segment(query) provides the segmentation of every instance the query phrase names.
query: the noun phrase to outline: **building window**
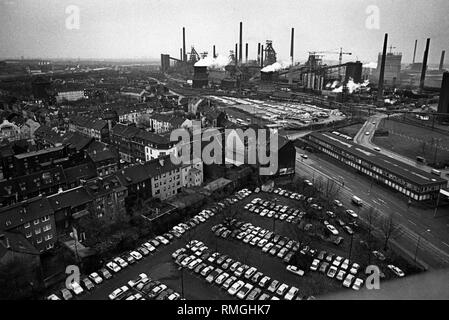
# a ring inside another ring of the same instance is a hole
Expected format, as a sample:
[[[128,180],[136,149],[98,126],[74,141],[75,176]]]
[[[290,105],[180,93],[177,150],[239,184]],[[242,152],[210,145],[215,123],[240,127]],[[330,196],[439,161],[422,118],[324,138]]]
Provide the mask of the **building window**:
[[[45,232],[51,230],[51,225],[50,224],[45,226],[43,228],[44,233]]]
[[[46,249],[48,250],[53,248],[54,246],[54,244],[52,243],[50,243],[46,245]]]
[[[52,239],[53,237],[53,235],[51,234],[49,234],[45,236],[45,241],[48,241]]]
[[[35,219],[37,220],[34,220],[34,225],[40,224],[39,223],[39,219]]]
[[[41,221],[44,222],[49,221],[50,220],[50,216],[48,215],[46,216],[41,218]]]
[[[38,244],[42,243],[42,238],[41,237],[36,240],[36,241]]]
[[[26,229],[30,227],[30,223],[29,222],[24,224],[24,228]]]
[[[26,238],[30,238],[32,235],[32,233],[31,232],[27,232],[26,234]]]
[[[35,233],[36,235],[41,233],[41,229],[39,228],[37,229],[35,229]]]

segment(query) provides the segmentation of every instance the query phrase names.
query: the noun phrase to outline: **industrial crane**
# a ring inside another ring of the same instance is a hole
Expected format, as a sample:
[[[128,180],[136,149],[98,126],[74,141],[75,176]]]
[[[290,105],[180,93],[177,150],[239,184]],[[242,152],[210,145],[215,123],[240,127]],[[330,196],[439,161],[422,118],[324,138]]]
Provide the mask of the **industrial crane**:
[[[321,54],[339,54],[339,61],[338,74],[340,81],[341,79],[341,68],[343,55],[352,55],[352,53],[350,52],[343,52],[343,48],[340,48],[340,51],[337,52],[333,51],[327,51],[313,52],[309,52],[309,54],[314,54],[312,55]]]

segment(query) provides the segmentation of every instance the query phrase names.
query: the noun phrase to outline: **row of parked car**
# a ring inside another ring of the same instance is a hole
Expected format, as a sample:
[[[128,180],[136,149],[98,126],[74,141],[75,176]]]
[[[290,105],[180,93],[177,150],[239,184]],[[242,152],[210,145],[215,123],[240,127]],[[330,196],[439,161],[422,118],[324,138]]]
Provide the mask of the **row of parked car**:
[[[164,284],[159,281],[151,279],[147,274],[141,273],[137,278],[132,280],[128,281],[127,285],[122,286],[116,289],[108,296],[110,300],[177,300],[181,299],[181,295],[174,290],[169,288]]]
[[[103,268],[86,276],[81,277],[79,283],[75,281],[71,283],[68,287],[60,289],[58,293],[53,293],[46,298],[49,300],[70,300],[74,298],[74,296],[80,296],[95,289],[95,287],[112,278],[114,274],[118,273],[125,269],[130,265],[134,264],[154,252],[155,252],[157,247],[161,245],[168,245],[174,237],[174,235],[170,233],[165,233],[167,234],[157,236],[150,240],[145,242],[136,249],[116,257],[107,262]]]
[[[104,267],[95,272],[81,278],[79,282],[73,282],[69,288],[62,288],[56,293],[51,294],[46,298],[49,300],[70,300],[85,293],[93,290],[103,282],[112,278],[114,274],[118,273],[129,266],[141,260],[156,251],[158,246],[163,245],[167,245],[175,238],[180,238],[188,230],[197,226],[216,214],[220,210],[245,198],[252,193],[247,189],[242,189],[230,197],[225,199],[214,206],[201,212],[194,217],[183,223],[180,223],[164,234],[145,242],[136,249],[116,257],[107,262]]]
[[[272,231],[256,226],[255,226],[248,222],[238,221],[234,219],[226,223],[226,225],[220,224],[213,226],[211,229],[216,236],[220,236],[224,238],[231,237],[253,246],[261,249],[263,252],[284,260],[284,262],[288,263],[296,252],[302,247],[299,242],[277,234]]]
[[[295,299],[300,300],[303,298],[299,293],[299,289],[274,279],[264,274],[253,266],[249,266],[226,255],[218,252],[213,252],[202,242],[197,240],[193,240],[185,247],[181,248],[174,252],[172,256],[175,260],[176,264],[197,274],[203,278],[209,283],[219,286],[231,296],[235,296],[239,299],[254,300],[278,300],[282,299],[291,300]]]
[[[364,282],[364,280],[357,276],[360,270],[360,265],[357,263],[351,263],[349,259],[329,253],[325,251],[320,251],[319,253],[313,261],[310,267],[310,270],[319,272],[325,274],[330,278],[334,278],[338,280],[343,282],[343,286],[348,288],[352,287],[355,290],[359,290]]]
[[[244,209],[252,213],[260,215],[262,217],[272,218],[277,219],[281,221],[285,221],[289,223],[299,223],[303,216],[307,213],[298,209],[291,208],[285,205],[280,205],[270,201],[264,201],[259,198],[255,198],[249,203],[244,206]]]

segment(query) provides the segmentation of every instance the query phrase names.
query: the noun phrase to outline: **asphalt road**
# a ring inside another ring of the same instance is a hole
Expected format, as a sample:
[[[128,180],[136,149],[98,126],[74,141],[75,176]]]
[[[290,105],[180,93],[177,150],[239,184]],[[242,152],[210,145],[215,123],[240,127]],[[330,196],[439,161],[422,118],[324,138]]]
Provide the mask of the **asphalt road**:
[[[429,268],[443,268],[449,266],[449,217],[441,211],[437,218],[433,218],[433,210],[421,210],[412,206],[408,207],[407,202],[396,193],[391,190],[373,183],[367,178],[345,167],[341,164],[337,164],[330,159],[323,155],[319,157],[313,154],[308,154],[308,160],[302,159],[297,153],[296,171],[298,175],[312,179],[321,178],[325,179],[329,178],[341,184],[341,201],[351,208],[351,199],[354,194],[364,201],[364,207],[374,207],[381,215],[386,216],[393,214],[396,221],[400,223],[404,232],[403,236],[396,240],[397,244],[413,255],[417,252],[417,258],[425,262]],[[360,213],[363,219],[363,208]],[[297,152],[304,153],[303,149]]]
[[[382,119],[387,118],[387,115],[381,114],[377,114],[372,116],[367,120],[354,138],[354,142],[371,149],[373,149],[378,146],[371,142],[378,127]],[[380,153],[389,157],[394,158],[402,162],[422,170],[430,173],[433,168],[424,164],[417,163],[415,160],[404,156],[387,149],[379,147]],[[445,171],[441,178],[449,180],[449,178],[445,174],[449,171]]]

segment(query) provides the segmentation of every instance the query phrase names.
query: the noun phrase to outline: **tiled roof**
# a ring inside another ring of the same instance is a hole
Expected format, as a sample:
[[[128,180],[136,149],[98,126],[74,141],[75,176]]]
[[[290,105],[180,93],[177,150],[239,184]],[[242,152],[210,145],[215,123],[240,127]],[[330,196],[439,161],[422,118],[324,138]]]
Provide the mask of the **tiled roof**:
[[[54,212],[48,200],[44,197],[38,197],[1,209],[0,210],[0,230],[10,230],[15,228],[27,222],[30,222],[39,219],[48,215],[52,215]]]
[[[91,202],[92,198],[83,186],[80,186],[73,189],[67,190],[57,194],[50,196],[47,198],[50,204],[54,211],[60,210],[64,208],[75,207]]]

